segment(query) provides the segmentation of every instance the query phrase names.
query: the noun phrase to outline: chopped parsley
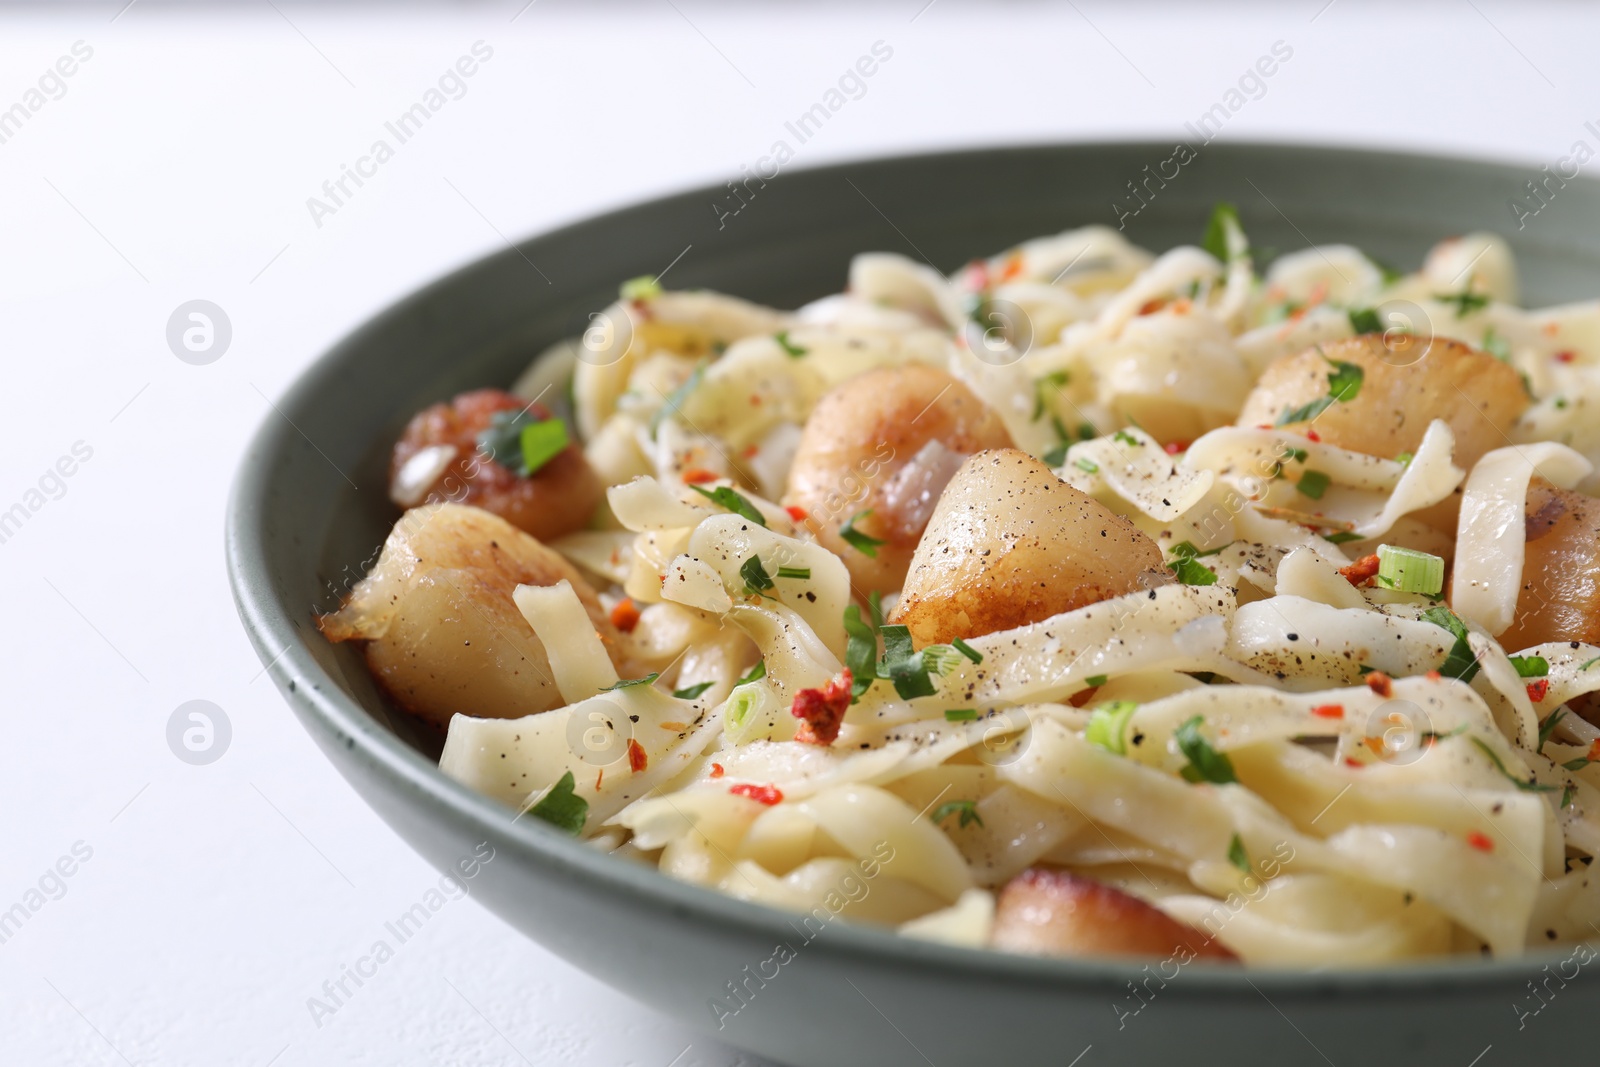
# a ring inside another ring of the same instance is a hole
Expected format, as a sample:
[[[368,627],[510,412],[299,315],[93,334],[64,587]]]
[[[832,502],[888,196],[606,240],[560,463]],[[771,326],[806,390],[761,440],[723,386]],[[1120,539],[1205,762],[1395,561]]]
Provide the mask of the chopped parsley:
[[[490,425],[477,436],[477,448],[482,455],[520,476],[531,476],[566,448],[570,442],[564,423],[555,418],[540,420],[522,410],[496,412],[491,416]]]
[[[876,632],[873,626],[862,620],[858,606],[851,604],[844,609],[843,622],[847,637],[845,662],[852,675],[852,703],[856,703],[875,680],[878,643]]]
[[[707,681],[698,684],[673,691],[672,696],[678,699],[694,700],[714,686],[715,681]]]
[[[1472,311],[1479,310],[1488,305],[1490,299],[1487,295],[1474,293],[1469,290],[1453,294],[1435,294],[1434,299],[1442,303],[1453,305],[1456,310],[1456,319],[1463,318]]]
[[[1080,458],[1074,461],[1074,466],[1087,473],[1094,474],[1099,472],[1100,468],[1095,462],[1086,458]]]
[[[1576,791],[1574,786],[1569,784],[1563,790],[1560,806],[1563,810],[1570,806]]]
[[[1196,715],[1181,725],[1173,736],[1179,749],[1189,762],[1181,771],[1182,777],[1189,782],[1209,782],[1215,784],[1229,784],[1238,782],[1230,759],[1226,755],[1215,750],[1200,732],[1200,727],[1204,721],[1203,716]]]
[[[1538,743],[1536,751],[1541,750],[1548,741],[1554,729],[1566,714],[1565,708],[1556,711],[1545,720],[1540,726],[1538,734]]]
[[[617,691],[636,686],[647,685],[655,681],[659,676],[659,672],[653,672],[643,677],[634,679],[621,680],[611,685],[602,687],[601,691]]]
[[[1070,442],[1061,442],[1044,453],[1041,458],[1046,465],[1057,469],[1065,463],[1067,453],[1070,446]]]
[[[855,513],[839,530],[839,535],[849,545],[870,558],[876,558],[878,547],[886,543],[884,540],[872,537],[855,528],[855,523],[872,514],[873,510],[869,508]]]
[[[1485,331],[1481,348],[1503,362],[1510,362],[1512,355],[1509,340],[1490,327]]]
[[[1340,531],[1333,533],[1322,535],[1325,540],[1333,544],[1340,544],[1364,539],[1362,535],[1353,531]]]
[[[884,625],[879,632],[883,639],[884,655],[878,665],[877,676],[890,681],[901,699],[909,699],[933,695],[935,691],[926,659],[915,650],[909,629],[902,625]]]
[[[958,828],[965,828],[974,822],[980,827],[984,826],[981,816],[976,812],[976,800],[958,800],[943,803],[932,814],[932,821],[936,824],[940,824],[951,815],[959,812]]]
[[[737,685],[744,685],[762,679],[766,676],[766,669],[764,659],[757,662],[750,670],[735,683]]]
[[[1118,429],[1112,435],[1114,441],[1126,445],[1136,447],[1142,446],[1143,442],[1122,430]]]
[[[720,485],[709,491],[697,485],[691,485],[689,488],[726,510],[764,527],[766,523],[762,515],[747,498],[731,488]]]
[[[774,581],[765,569],[758,555],[753,555],[743,562],[738,570],[745,583],[744,592],[746,596],[764,596],[767,590],[774,588]]]
[[[1108,675],[1091,675],[1084,680],[1086,685],[1090,687],[1099,687],[1108,683]]]
[[[1297,483],[1297,489],[1302,495],[1315,499],[1321,499],[1331,483],[1331,477],[1324,472],[1307,469]]]
[[[681,412],[682,406],[702,382],[708,363],[702,359],[695,367],[686,380],[665,397],[663,403],[653,414],[649,423],[649,429],[652,440],[656,438],[661,423],[672,413]]]
[[[1335,402],[1345,402],[1355,399],[1359,394],[1364,381],[1364,371],[1359,365],[1345,361],[1328,360],[1324,355],[1324,359],[1332,369],[1328,379],[1328,393],[1297,408],[1286,408],[1276,422],[1275,426],[1281,426],[1312,421]]]
[[[1403,468],[1408,467],[1414,458],[1414,454],[1410,452],[1402,452],[1397,454],[1394,461],[1400,464]]]
[[[1236,832],[1232,835],[1227,854],[1228,862],[1245,874],[1252,874],[1253,870],[1240,835]]]
[[[799,358],[808,354],[809,349],[795,344],[790,340],[787,330],[776,333],[774,338],[789,358]]]
[[[1358,335],[1384,332],[1382,322],[1378,313],[1375,309],[1368,308],[1364,309],[1349,309],[1348,318],[1353,331]]]
[[[1203,249],[1225,264],[1229,263],[1234,257],[1230,250],[1230,231],[1238,232],[1242,238],[1242,228],[1236,206],[1227,202],[1219,202],[1214,207],[1203,236],[1202,245]]]
[[[1488,744],[1478,737],[1471,737],[1470,739],[1490,760],[1499,772],[1519,790],[1527,792],[1543,793],[1556,791],[1556,787],[1539,783],[1530,779],[1525,781],[1516,777],[1509,772],[1501,758]]]
[[[1479,665],[1468,640],[1468,631],[1464,622],[1447,607],[1438,606],[1427,609],[1422,615],[1423,619],[1445,629],[1454,635],[1456,639],[1444,662],[1438,669],[1444,675],[1469,683],[1478,672]]]
[[[557,783],[546,792],[544,796],[527,809],[527,813],[565,832],[575,836],[581,833],[588,816],[588,801],[575,793],[575,780],[571,771],[567,771]]]
[[[1175,558],[1167,564],[1169,568],[1182,584],[1193,586],[1202,586],[1215,584],[1219,579],[1215,571],[1198,562],[1199,557],[1220,552],[1225,546],[1204,552],[1198,551],[1192,542],[1184,541],[1173,545],[1170,551]]]
[[[1030,421],[1037,421],[1042,418],[1047,409],[1046,396],[1046,390],[1050,388],[1060,389],[1070,382],[1070,374],[1064,370],[1059,370],[1045,375],[1034,382],[1034,406]]]
[[[1540,656],[1514,656],[1509,657],[1510,662],[1517,672],[1519,678],[1538,678],[1547,677],[1549,672],[1549,665],[1547,660]]]

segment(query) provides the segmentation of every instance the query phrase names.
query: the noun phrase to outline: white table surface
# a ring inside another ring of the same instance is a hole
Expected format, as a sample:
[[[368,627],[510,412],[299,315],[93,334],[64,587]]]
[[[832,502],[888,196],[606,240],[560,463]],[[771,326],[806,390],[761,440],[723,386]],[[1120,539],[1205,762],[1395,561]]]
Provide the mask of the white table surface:
[[[307,1004],[437,880],[323,760],[266,680],[237,623],[224,578],[220,530],[225,494],[244,441],[313,356],[374,312],[425,281],[519,236],[655,193],[724,180],[757,158],[877,40],[894,50],[867,88],[800,150],[795,166],[911,148],[1077,137],[1175,136],[1280,40],[1294,55],[1228,123],[1223,136],[1355,142],[1553,163],[1600,117],[1600,72],[1591,55],[1600,13],[1570,5],[1477,0],[1412,8],[1390,3],[1225,4],[1205,16],[1187,6],[979,4],[955,0],[746,7],[695,0],[599,5],[517,0],[437,8],[252,4],[222,9],[112,2],[0,11],[0,111],[15,103],[80,40],[93,54],[0,148],[0,289],[6,423],[0,459],[0,512],[20,502],[73,446],[93,451],[0,546],[7,741],[0,749],[0,912],[20,903],[28,916],[0,945],[0,1063],[33,1065],[576,1064],[718,1067],[755,1061],[624,999],[525,940],[470,899],[451,902],[331,1016],[315,1020]],[[305,203],[480,39],[494,54],[430,122],[319,228]],[[182,363],[165,343],[168,316],[192,298],[216,302],[233,324],[230,348],[209,366]],[[166,742],[169,717],[194,698],[221,706],[233,729],[225,755],[203,767],[180,762]],[[91,856],[58,882],[46,873],[75,847]]]

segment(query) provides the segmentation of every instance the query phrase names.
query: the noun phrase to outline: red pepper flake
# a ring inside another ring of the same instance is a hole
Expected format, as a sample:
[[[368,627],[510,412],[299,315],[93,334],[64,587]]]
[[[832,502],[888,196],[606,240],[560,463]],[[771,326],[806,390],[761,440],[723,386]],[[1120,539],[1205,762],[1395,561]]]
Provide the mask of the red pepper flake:
[[[1387,699],[1393,696],[1392,680],[1390,676],[1380,671],[1372,671],[1367,675],[1365,680],[1368,687],[1377,695]]]
[[[751,394],[749,399],[752,406],[760,406],[763,402],[763,398],[758,394]]]
[[[1592,743],[1590,748],[1585,757],[1591,762],[1600,762],[1600,739]]]
[[[1554,353],[1554,357],[1558,362],[1565,363],[1573,363],[1576,359],[1576,354],[1568,349]]]
[[[1190,447],[1192,442],[1184,440],[1167,442],[1163,447],[1166,454],[1173,455],[1178,455],[1187,451]]]
[[[784,509],[793,521],[797,523],[804,523],[809,517],[808,512],[803,508],[793,505],[789,505]]]
[[[1160,310],[1167,304],[1167,300],[1163,298],[1158,298],[1145,302],[1136,313],[1140,316],[1148,315]]]
[[[709,777],[715,779],[723,777],[726,772],[724,767],[719,763],[712,763]]]
[[[759,446],[752,444],[742,449],[740,454],[742,458],[747,459],[754,458],[759,452]]]
[[[1530,701],[1537,703],[1545,700],[1549,687],[1549,678],[1539,678],[1526,684],[1526,690]]]
[[[600,790],[603,780],[604,769],[602,768],[597,771],[595,787],[596,793]]]
[[[1485,852],[1492,852],[1494,848],[1494,842],[1487,834],[1478,830],[1474,830],[1467,833],[1466,838],[1467,843],[1473,848]]]
[[[1314,429],[1308,428],[1305,432],[1305,436],[1309,441],[1320,443],[1322,439]]]
[[[1425,677],[1430,681],[1438,682],[1442,680],[1442,674],[1437,669],[1426,672]]]
[[[794,697],[791,708],[791,715],[803,720],[795,734],[796,741],[827,746],[837,740],[842,720],[851,700],[852,675],[847,667],[839,677],[831,680],[821,689],[802,689]]]
[[[1344,715],[1344,709],[1342,704],[1326,704],[1313,707],[1310,711],[1314,716],[1331,719],[1342,719]]]
[[[1365,766],[1362,762],[1353,758],[1347,757],[1344,761],[1345,765],[1352,768],[1360,769]]]
[[[1339,569],[1339,573],[1353,585],[1361,585],[1372,580],[1379,572],[1381,565],[1379,557],[1374,553],[1360,558],[1347,566]]]
[[[1363,743],[1375,756],[1382,757],[1386,748],[1386,743],[1384,738],[1380,737],[1367,737],[1363,739]]]
[[[1270,424],[1259,424],[1255,427],[1260,430],[1271,430],[1275,428]]]
[[[635,629],[641,618],[641,613],[639,609],[630,598],[624,598],[614,605],[609,614],[610,622],[623,632],[630,633]]]
[[[1008,258],[1004,266],[1001,276],[1001,281],[1011,281],[1022,274],[1024,262],[1022,254],[1014,251]]]
[[[691,485],[708,483],[718,479],[719,475],[707,469],[698,467],[688,469],[682,472],[681,479],[685,484]]]
[[[627,756],[631,772],[637,773],[645,769],[648,764],[648,755],[636,739],[629,738],[627,749]]]
[[[744,796],[757,802],[769,806],[779,804],[783,799],[783,793],[775,785],[758,785],[750,783],[741,783],[729,787],[729,792],[735,795]]]

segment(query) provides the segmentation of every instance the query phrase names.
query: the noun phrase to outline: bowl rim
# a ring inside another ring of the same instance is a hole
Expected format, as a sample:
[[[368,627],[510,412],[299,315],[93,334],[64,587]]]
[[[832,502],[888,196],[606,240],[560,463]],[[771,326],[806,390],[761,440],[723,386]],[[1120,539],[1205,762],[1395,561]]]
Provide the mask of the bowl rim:
[[[495,832],[554,873],[599,883],[646,909],[699,922],[712,922],[781,941],[793,936],[793,913],[740,900],[615,857],[532,819],[507,818],[510,809],[454,780],[366,711],[310,653],[314,631],[294,624],[309,608],[284,602],[274,594],[263,523],[271,468],[296,435],[291,418],[375,334],[414,307],[449,293],[482,268],[517,257],[530,242],[571,237],[592,225],[720,194],[720,186],[697,186],[623,204],[508,243],[507,247],[465,260],[434,280],[391,301],[318,356],[263,415],[242,456],[226,504],[224,542],[227,577],[241,622],[264,668],[305,725],[345,744],[391,785],[419,791],[457,822]],[[1289,997],[1364,996],[1420,987],[1455,989],[1487,988],[1523,978],[1573,947],[1565,942],[1556,949],[1531,948],[1522,956],[1499,960],[1452,956],[1418,963],[1319,969],[1272,966],[1245,967],[1197,961],[1184,966],[1192,975],[1182,995],[1199,998],[1275,993]],[[844,959],[943,971],[954,977],[1107,993],[1117,992],[1153,962],[1147,959],[1080,959],[1033,957],[918,940],[864,924],[842,922],[814,944],[819,951]],[[1133,139],[1045,140],[918,152],[861,156],[787,170],[786,174],[826,177],[858,173],[876,166],[912,164],[931,167],[981,157],[1171,149],[1165,140]],[[1367,165],[1406,164],[1511,172],[1519,165],[1514,159],[1399,151],[1351,143],[1232,140],[1207,143],[1212,153],[1359,158]]]

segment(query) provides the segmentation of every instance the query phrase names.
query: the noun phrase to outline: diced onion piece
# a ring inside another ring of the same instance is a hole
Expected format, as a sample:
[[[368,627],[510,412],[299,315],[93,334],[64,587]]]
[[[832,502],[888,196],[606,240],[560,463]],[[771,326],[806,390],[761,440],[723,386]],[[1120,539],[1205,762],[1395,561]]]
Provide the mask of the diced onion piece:
[[[457,458],[458,450],[455,445],[439,444],[422,448],[409,457],[396,473],[390,487],[390,498],[401,507],[410,508],[421,504],[432,486]]]
[[[1378,577],[1384,585],[1404,592],[1432,595],[1441,592],[1443,584],[1444,562],[1441,557],[1403,547],[1383,544],[1378,547],[1379,570]]]

